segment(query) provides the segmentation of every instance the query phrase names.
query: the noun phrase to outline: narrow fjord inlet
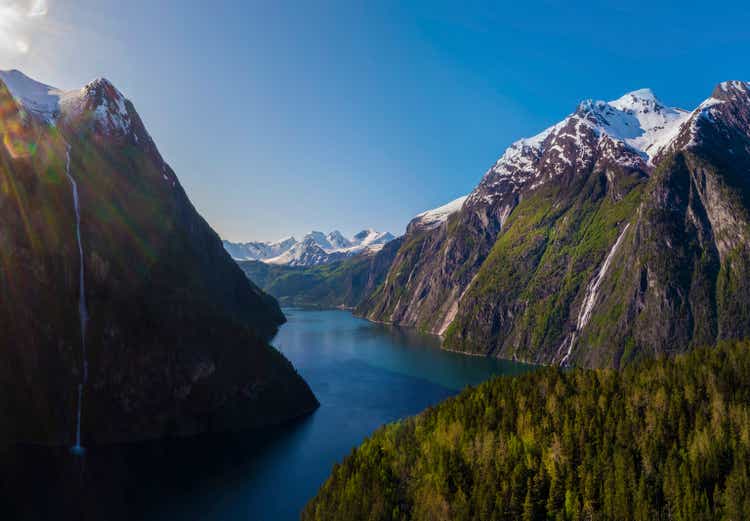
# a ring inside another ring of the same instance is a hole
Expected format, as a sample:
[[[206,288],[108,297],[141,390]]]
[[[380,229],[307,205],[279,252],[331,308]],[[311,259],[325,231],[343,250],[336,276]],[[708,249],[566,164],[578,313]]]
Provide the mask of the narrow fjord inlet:
[[[750,521],[750,82],[748,65],[750,2],[727,1],[718,6],[659,0],[639,2],[344,2],[0,0],[0,520],[38,521]]]
[[[499,375],[518,375],[537,369],[532,366],[496,359],[466,356],[441,350],[437,338],[406,329],[370,323],[341,310],[311,310],[283,308],[288,319],[272,342],[295,366],[322,404],[312,415],[268,429],[179,440],[172,439],[128,445],[86,447],[84,471],[69,462],[70,457],[44,448],[27,447],[18,453],[15,463],[5,466],[14,476],[13,485],[24,500],[23,489],[44,489],[49,505],[81,501],[80,512],[85,519],[138,519],[152,521],[167,519],[216,519],[222,521],[266,520],[294,521],[323,484],[332,467],[383,425],[412,416],[470,387]],[[31,518],[54,519],[54,507],[49,516],[40,504]],[[51,470],[42,477],[33,470],[41,460]],[[106,504],[88,499],[94,497],[107,498]]]

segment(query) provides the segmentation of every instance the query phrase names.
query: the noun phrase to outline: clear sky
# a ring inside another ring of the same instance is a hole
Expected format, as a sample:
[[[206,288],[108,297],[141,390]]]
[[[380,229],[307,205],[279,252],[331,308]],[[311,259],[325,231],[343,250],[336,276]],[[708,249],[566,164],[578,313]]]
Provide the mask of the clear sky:
[[[400,234],[411,216],[469,192],[512,140],[533,134],[562,118],[583,98],[612,99],[637,88],[651,87],[665,103],[691,109],[709,95],[716,82],[729,79],[750,80],[750,2],[631,2],[498,2],[331,2],[144,0],[0,0],[0,68],[19,68],[33,77],[64,89],[77,88],[95,77],[106,76],[134,102],[165,157],[175,170],[197,208],[223,237],[233,240],[271,239],[315,229],[326,231],[336,228],[348,235],[367,226]]]

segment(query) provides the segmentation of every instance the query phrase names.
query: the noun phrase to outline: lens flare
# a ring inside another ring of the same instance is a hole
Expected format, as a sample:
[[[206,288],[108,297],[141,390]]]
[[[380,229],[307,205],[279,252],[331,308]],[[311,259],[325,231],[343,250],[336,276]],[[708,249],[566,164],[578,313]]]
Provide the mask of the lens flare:
[[[30,42],[33,35],[36,23],[42,18],[46,16],[48,11],[48,5],[46,0],[19,1],[15,0],[0,0],[0,51],[11,54],[27,54],[30,50]]]

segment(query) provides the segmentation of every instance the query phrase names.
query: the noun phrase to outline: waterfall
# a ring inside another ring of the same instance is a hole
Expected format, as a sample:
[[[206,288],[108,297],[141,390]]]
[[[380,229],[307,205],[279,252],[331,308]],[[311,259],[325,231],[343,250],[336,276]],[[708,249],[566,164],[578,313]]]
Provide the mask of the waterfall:
[[[76,234],[79,257],[79,298],[78,307],[81,335],[82,369],[82,378],[78,385],[78,400],[76,420],[76,436],[75,445],[70,449],[75,455],[83,455],[84,449],[81,445],[81,420],[84,391],[84,387],[88,380],[88,363],[86,347],[86,326],[88,318],[88,313],[86,303],[85,290],[84,252],[81,238],[79,197],[77,184],[70,171],[70,145],[66,145],[66,175],[71,185],[76,221]]]
[[[597,298],[599,288],[619,247],[630,224],[629,222],[623,229],[608,254],[597,273],[587,287],[585,295],[578,314],[575,331],[571,333],[568,338],[567,336],[558,350],[558,352],[567,346],[567,352],[560,362],[561,366],[565,364],[571,354],[579,332],[588,324]]]

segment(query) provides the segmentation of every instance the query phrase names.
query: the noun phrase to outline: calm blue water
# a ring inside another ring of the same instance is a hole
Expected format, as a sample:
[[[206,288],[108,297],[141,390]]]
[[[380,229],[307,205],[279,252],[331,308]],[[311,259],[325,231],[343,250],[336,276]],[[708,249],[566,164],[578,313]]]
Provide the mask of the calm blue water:
[[[492,359],[466,356],[439,350],[439,340],[412,331],[369,323],[342,311],[315,311],[284,309],[288,319],[273,343],[289,358],[317,395],[322,406],[309,417],[285,426],[258,433],[92,449],[82,463],[75,462],[66,454],[31,448],[23,455],[23,467],[28,469],[48,467],[54,471],[38,487],[43,503],[31,505],[33,498],[28,498],[29,518],[60,519],[61,512],[87,518],[121,517],[144,519],[293,520],[326,479],[332,467],[379,426],[419,412],[466,387],[500,374],[516,374],[530,370],[530,366]],[[24,507],[16,511],[17,516],[27,513]],[[49,501],[60,491],[58,500]]]

